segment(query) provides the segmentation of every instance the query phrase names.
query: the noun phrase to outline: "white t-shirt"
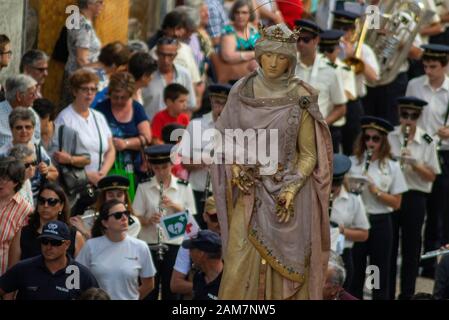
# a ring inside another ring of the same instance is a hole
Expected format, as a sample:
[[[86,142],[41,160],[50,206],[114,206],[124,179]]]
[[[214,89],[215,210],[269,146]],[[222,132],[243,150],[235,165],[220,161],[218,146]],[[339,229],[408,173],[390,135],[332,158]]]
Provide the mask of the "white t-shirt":
[[[139,300],[139,295],[138,289],[139,287],[138,279],[154,277],[156,272],[148,246],[142,241],[132,237],[128,236],[121,242],[112,242],[105,236],[100,237],[88,240],[77,257],[76,261],[86,266],[90,270],[97,280],[101,288],[109,294],[113,300]]]
[[[108,139],[112,137],[112,133],[106,120],[102,113],[92,109],[89,109],[89,115],[87,119],[84,118],[75,111],[71,105],[62,110],[55,121],[56,128],[63,124],[77,131],[80,139],[88,152],[89,151],[91,163],[85,167],[87,172],[99,172],[99,166],[100,142],[99,131],[101,135],[102,149],[102,160],[104,160],[104,155],[109,148]],[[98,123],[98,129],[96,123]]]
[[[367,174],[369,176],[373,179],[374,183],[380,191],[395,195],[402,194],[408,190],[406,182],[403,174],[398,163],[390,159],[386,159],[384,163],[380,166],[378,160],[372,161],[369,167]],[[364,187],[362,194],[362,199],[365,205],[366,211],[369,214],[380,214],[394,212],[393,208],[388,206],[376,198],[376,196],[369,191],[367,187]],[[359,176],[363,174],[366,155],[360,165],[358,159],[354,156],[350,156],[352,166],[348,175],[355,175]]]

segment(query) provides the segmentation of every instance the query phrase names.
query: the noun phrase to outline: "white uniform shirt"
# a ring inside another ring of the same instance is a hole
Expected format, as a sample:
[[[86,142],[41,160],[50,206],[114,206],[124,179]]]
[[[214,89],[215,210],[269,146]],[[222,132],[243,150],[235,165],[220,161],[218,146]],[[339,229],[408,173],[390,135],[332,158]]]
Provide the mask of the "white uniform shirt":
[[[133,204],[134,214],[145,218],[146,219],[159,212],[160,188],[156,178],[153,177],[150,181],[138,185],[135,197]],[[178,179],[172,175],[170,185],[167,189],[163,190],[163,194],[169,198],[174,202],[181,205],[184,209],[189,211],[192,214],[196,214],[195,204],[191,187],[189,184],[179,183]],[[158,230],[156,225],[152,224],[142,227],[138,237],[142,240],[149,244],[156,244],[158,240]],[[167,240],[163,238],[162,242],[167,244],[180,245],[183,241],[182,237],[172,240]],[[178,213],[171,209],[165,209],[166,215]]]
[[[112,242],[105,236],[88,240],[76,258],[76,261],[86,266],[90,270],[97,280],[100,287],[110,295],[113,300],[139,300],[139,287],[138,278],[147,278],[154,277],[156,272],[149,249],[148,245],[142,241],[132,237],[128,236],[122,241],[118,242]]]
[[[378,78],[380,74],[380,67],[376,56],[374,52],[371,47],[363,43],[361,52],[361,56],[365,63],[366,64],[373,68],[377,76]],[[364,73],[359,73],[361,74],[356,75],[356,80],[357,96],[360,98],[364,97],[367,93],[366,83]]]
[[[398,163],[390,159],[386,159],[384,164],[380,165],[378,160],[371,162],[367,174],[373,179],[374,183],[380,191],[395,195],[404,193],[408,190],[406,182],[403,174]],[[369,191],[368,187],[364,187],[362,193],[362,199],[368,214],[379,214],[393,212],[394,210],[376,198],[376,196]],[[348,175],[355,175],[359,176],[363,174],[366,156],[365,156],[360,164],[355,156],[350,156],[352,166]]]
[[[427,24],[424,25],[424,27],[431,26],[429,25],[441,22],[441,20],[438,14],[438,10],[436,6],[436,1],[432,0],[421,0],[420,2],[423,4],[425,9],[428,10],[432,11],[433,14],[429,20]],[[429,40],[429,36],[421,36],[423,43],[424,44],[428,44]]]
[[[435,90],[431,87],[427,76],[425,75],[412,79],[408,84],[405,96],[414,96],[428,102],[427,106],[423,108],[422,114],[418,120],[418,126],[422,128],[426,132],[438,143],[440,139],[437,134],[439,129],[444,126],[444,118],[449,106],[449,77],[445,75],[445,79],[441,87]],[[449,150],[449,139],[443,139],[441,147],[442,150]]]
[[[329,60],[321,54],[317,54],[313,66],[305,66],[298,58],[295,74],[302,80],[313,86],[314,88],[319,90],[318,101],[320,111],[325,119],[330,114],[334,107],[334,105],[345,104],[347,101],[344,91],[343,83],[339,72],[329,64]],[[343,126],[345,123],[345,118],[343,117],[335,122],[332,126]]]
[[[429,142],[424,139],[425,133],[421,128],[417,127],[413,140],[408,142],[407,148],[411,153],[411,157],[431,168],[435,174],[440,174],[441,171],[438,159],[435,140]],[[427,193],[431,193],[432,182],[428,182],[422,179],[417,172],[408,165],[403,165],[403,171],[409,190],[415,190]],[[391,147],[391,151],[394,156],[400,156],[402,147],[404,143],[404,136],[401,130],[401,126],[397,126],[394,131],[389,133],[388,137]]]
[[[62,110],[56,119],[55,124],[57,128],[62,125],[65,125],[73,129],[78,132],[79,138],[88,152],[89,152],[91,163],[84,168],[88,172],[95,172],[99,171],[100,162],[100,136],[101,134],[102,148],[102,159],[104,162],[104,156],[109,148],[109,140],[112,136],[112,133],[106,120],[103,114],[90,108],[88,119],[84,118],[74,110],[72,105],[70,105],[63,110]]]
[[[343,186],[339,195],[333,200],[332,209],[330,220],[340,225],[342,225],[346,228],[355,228],[359,229],[368,230],[370,226],[366,213],[364,205],[360,196],[350,193],[349,194]],[[347,248],[352,248],[354,242],[346,239],[344,247]]]
[[[351,99],[353,99],[357,98],[357,91],[355,73],[342,61],[341,61],[338,57],[334,63],[338,66],[337,70],[340,74],[340,76],[342,80],[345,93],[347,98],[351,97]]]
[[[179,145],[179,153],[183,158],[190,159],[191,162],[197,161],[203,158],[202,152],[207,148],[211,148],[213,143],[213,136],[205,134],[206,130],[212,132],[215,126],[213,121],[212,112],[210,112],[197,119],[193,119],[188,125]],[[190,171],[189,177],[189,181],[193,190],[201,192],[205,190],[208,170],[206,169],[199,169],[197,170]]]

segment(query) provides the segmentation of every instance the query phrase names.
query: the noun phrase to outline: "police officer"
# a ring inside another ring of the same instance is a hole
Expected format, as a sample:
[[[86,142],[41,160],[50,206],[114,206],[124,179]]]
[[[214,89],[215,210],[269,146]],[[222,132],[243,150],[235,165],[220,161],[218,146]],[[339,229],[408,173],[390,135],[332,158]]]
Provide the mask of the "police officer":
[[[424,235],[424,251],[431,251],[439,248],[443,245],[449,242],[449,197],[447,196],[449,193],[449,127],[448,123],[449,109],[449,78],[446,74],[446,68],[448,63],[449,51],[449,46],[432,44],[422,46],[424,49],[422,60],[426,74],[417,78],[412,79],[408,84],[406,94],[408,96],[414,96],[428,102],[428,106],[422,111],[422,115],[418,120],[418,125],[435,140],[438,148],[438,155],[441,171],[433,184],[431,193],[428,199],[426,223]],[[428,259],[421,265],[424,266],[422,275],[433,278],[434,274],[436,259]]]
[[[189,181],[194,193],[196,207],[199,213],[202,213],[204,208],[204,202],[207,196],[206,192],[211,195],[210,178],[207,166],[203,161],[203,157],[210,157],[213,135],[205,134],[206,130],[211,130],[215,127],[214,123],[218,118],[222,111],[226,103],[231,86],[227,85],[216,84],[208,87],[211,106],[211,111],[200,118],[194,119],[188,125],[181,141],[179,152],[183,159],[183,164],[189,171]],[[197,217],[200,228],[204,229],[206,226],[201,214],[196,216]]]
[[[148,243],[152,249],[153,260],[159,273],[156,277],[155,288],[149,296],[149,299],[157,300],[159,293],[159,284],[161,284],[162,290],[162,300],[169,300],[175,299],[178,297],[170,291],[170,281],[173,268],[179,247],[182,242],[182,237],[177,239],[172,240],[166,239],[159,226],[162,217],[188,210],[190,214],[196,214],[194,199],[192,190],[188,182],[174,177],[171,173],[172,165],[170,157],[170,153],[173,146],[166,144],[148,147],[144,150],[154,175],[148,182],[142,183],[138,186],[133,204],[133,208],[136,216],[140,219],[142,226],[139,236],[140,239]],[[164,244],[165,253],[161,257],[160,253],[158,244]]]
[[[320,53],[317,52],[319,40],[319,35],[322,31],[315,23],[309,20],[302,19],[295,21],[296,26],[302,29],[297,41],[297,47],[299,54],[298,62],[295,73],[302,80],[308,83],[319,90],[318,101],[320,110],[331,131],[334,149],[334,153],[338,153],[341,142],[341,126],[345,123],[346,104],[347,100],[345,95],[343,83],[339,73],[336,69],[336,65],[332,63]]]
[[[93,287],[98,288],[98,284],[95,278],[87,268],[81,264],[75,261],[67,254],[67,250],[70,246],[70,232],[68,227],[64,222],[58,221],[52,221],[43,226],[42,232],[39,237],[41,244],[42,254],[32,258],[20,261],[0,277],[0,297],[18,290],[16,300],[72,300],[78,298],[81,293],[86,290]]]
[[[364,205],[360,196],[352,193],[348,192],[344,184],[344,179],[346,174],[350,169],[352,164],[349,158],[340,154],[334,154],[333,163],[333,177],[331,193],[332,202],[331,209],[330,221],[338,226],[340,233],[345,239],[344,246],[344,250],[342,255],[347,273],[344,288],[348,288],[351,283],[353,274],[354,267],[352,257],[352,248],[355,242],[365,242],[368,238],[368,231],[370,227],[366,214]]]
[[[370,227],[368,241],[355,243],[353,248],[354,270],[354,277],[351,285],[350,292],[359,299],[363,299],[363,290],[368,255],[370,264],[378,267],[379,275],[379,287],[373,289],[372,300],[383,300],[388,299],[389,289],[388,290],[393,234],[391,212],[400,209],[402,194],[408,190],[405,179],[398,163],[390,158],[390,146],[386,135],[395,128],[387,121],[380,118],[366,116],[361,119],[362,132],[357,139],[354,155],[350,157],[352,164],[350,175],[365,175],[368,181],[361,194],[368,216]]]
[[[361,131],[360,122],[360,118],[363,116],[364,112],[361,100],[367,93],[366,80],[372,81],[377,80],[379,73],[379,65],[376,57],[371,47],[363,43],[361,49],[361,53],[359,58],[363,64],[363,70],[355,75],[355,94],[349,97],[347,103],[346,122],[342,129],[342,137],[343,153],[347,155],[352,155],[355,139]],[[340,58],[343,60],[354,56],[356,43],[354,43],[354,39],[357,35],[355,34],[356,28],[356,21],[361,15],[343,10],[337,10],[332,12],[334,17],[333,25],[333,29],[344,31],[340,44],[341,48]]]
[[[416,124],[427,102],[415,97],[402,97],[398,99],[399,115],[401,125],[396,127],[394,131],[389,133],[388,137],[391,147],[392,155],[398,158],[409,189],[403,196],[401,208],[393,217],[393,245],[390,277],[390,299],[395,299],[397,259],[400,233],[401,245],[401,278],[399,299],[409,299],[414,295],[416,278],[418,274],[418,269],[421,250],[421,234],[425,213],[427,196],[431,190],[433,181],[440,172],[437,154],[436,145],[432,138]]]

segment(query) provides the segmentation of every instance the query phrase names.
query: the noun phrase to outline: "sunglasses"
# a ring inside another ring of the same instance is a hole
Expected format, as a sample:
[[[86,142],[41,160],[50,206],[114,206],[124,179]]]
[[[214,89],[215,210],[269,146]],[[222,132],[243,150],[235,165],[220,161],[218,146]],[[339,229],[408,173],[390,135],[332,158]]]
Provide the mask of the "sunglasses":
[[[18,131],[26,130],[29,131],[33,129],[35,127],[31,125],[27,125],[21,126],[23,125],[17,125],[19,126],[15,126],[14,129]]]
[[[313,37],[299,37],[297,40],[298,43],[302,41],[303,42],[306,44],[307,44],[313,39],[315,38]]]
[[[113,217],[117,220],[119,220],[124,216],[122,215],[126,215],[129,219],[130,215],[130,212],[128,210],[124,210],[126,211],[116,212],[108,215],[107,218],[111,217],[109,216],[115,216]]]
[[[31,167],[36,167],[37,165],[37,161],[32,161],[34,162],[25,163],[24,165],[26,169],[29,169]]]
[[[48,69],[49,68],[45,67],[40,68],[42,67],[37,67],[31,66],[32,68],[42,73],[48,71]]]
[[[54,207],[61,202],[61,200],[56,198],[50,198],[38,197],[38,204],[41,205],[45,205],[47,203],[49,207]]]
[[[53,239],[43,238],[39,240],[42,245],[49,245],[49,244],[54,247],[60,247],[64,242],[64,240],[57,240]]]
[[[374,142],[375,143],[379,143],[381,141],[381,137],[377,135],[371,135],[365,134],[363,137],[365,142],[369,142],[370,140]]]
[[[401,111],[400,113],[400,117],[403,119],[417,120],[419,118],[420,114],[419,112],[413,112]]]
[[[96,87],[80,87],[79,90],[84,93],[90,93],[88,92],[94,93],[98,92],[98,88]]]

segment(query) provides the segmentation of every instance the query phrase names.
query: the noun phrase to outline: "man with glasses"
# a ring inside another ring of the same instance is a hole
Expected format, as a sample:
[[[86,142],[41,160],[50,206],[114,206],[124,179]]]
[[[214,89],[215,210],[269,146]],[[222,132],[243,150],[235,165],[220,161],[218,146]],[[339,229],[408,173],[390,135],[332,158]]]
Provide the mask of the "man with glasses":
[[[182,85],[187,88],[189,92],[188,107],[191,111],[196,107],[195,91],[193,87],[193,83],[190,75],[187,69],[174,63],[178,50],[178,42],[175,38],[163,37],[157,41],[156,51],[158,68],[154,75],[153,79],[147,87],[142,90],[145,111],[150,120],[152,120],[155,114],[165,108],[163,93],[165,87],[172,83],[177,83]]]
[[[43,85],[48,74],[48,62],[49,58],[43,51],[34,49],[25,53],[22,58],[20,66],[20,72],[24,74],[28,75],[35,79],[37,83],[37,94],[38,98],[42,98],[41,89]]]
[[[6,272],[0,279],[0,297],[18,290],[16,300],[73,300],[78,298],[80,294],[90,288],[98,288],[98,284],[95,278],[87,268],[74,260],[66,253],[71,244],[70,237],[70,232],[68,227],[63,221],[52,221],[43,226],[42,233],[39,237],[41,245],[42,255],[21,261]]]
[[[448,121],[449,111],[449,78],[446,74],[446,69],[449,59],[449,46],[434,44],[430,44],[421,46],[424,50],[422,60],[424,67],[425,75],[412,79],[408,84],[406,94],[408,96],[414,96],[428,102],[428,106],[423,109],[421,117],[418,120],[418,125],[436,141],[438,152],[438,156],[441,168],[441,174],[438,174],[433,184],[431,193],[427,202],[427,214],[426,225],[424,235],[424,252],[438,249],[442,245],[449,243],[449,199],[447,195],[449,194],[449,125]],[[422,264],[423,268],[422,276],[433,278],[435,269],[436,259],[428,259]]]
[[[0,71],[4,68],[8,67],[9,64],[12,56],[11,45],[10,40],[6,35],[2,34],[0,34]],[[0,85],[0,102],[5,100],[5,91],[1,84]]]
[[[296,75],[302,80],[319,90],[318,103],[320,111],[322,114],[331,131],[334,153],[338,153],[341,142],[341,127],[345,122],[346,104],[347,100],[345,95],[343,83],[335,64],[331,63],[327,58],[317,51],[319,40],[319,35],[322,31],[315,23],[309,20],[302,19],[295,22],[297,27],[301,28],[301,33],[297,41],[297,48],[300,55],[296,69]]]
[[[399,244],[399,233],[401,241],[401,278],[399,299],[409,299],[414,295],[416,279],[418,271],[421,249],[421,235],[426,209],[427,196],[431,191],[433,182],[440,173],[440,167],[438,161],[436,143],[421,127],[417,126],[417,121],[428,102],[414,97],[400,97],[398,101],[400,124],[394,131],[389,133],[388,138],[393,156],[398,158],[409,189],[402,197],[402,204],[400,210],[392,216],[393,224],[393,245],[390,278],[390,299],[395,299],[398,248]]]
[[[21,74],[7,78],[5,85],[6,93],[6,100],[0,103],[0,147],[12,140],[12,133],[8,122],[9,116],[13,109],[17,107],[21,107],[30,108],[35,118],[35,128],[33,140],[37,145],[40,141],[40,119],[37,113],[31,108],[35,99],[37,98],[37,82],[31,77],[27,75]]]

